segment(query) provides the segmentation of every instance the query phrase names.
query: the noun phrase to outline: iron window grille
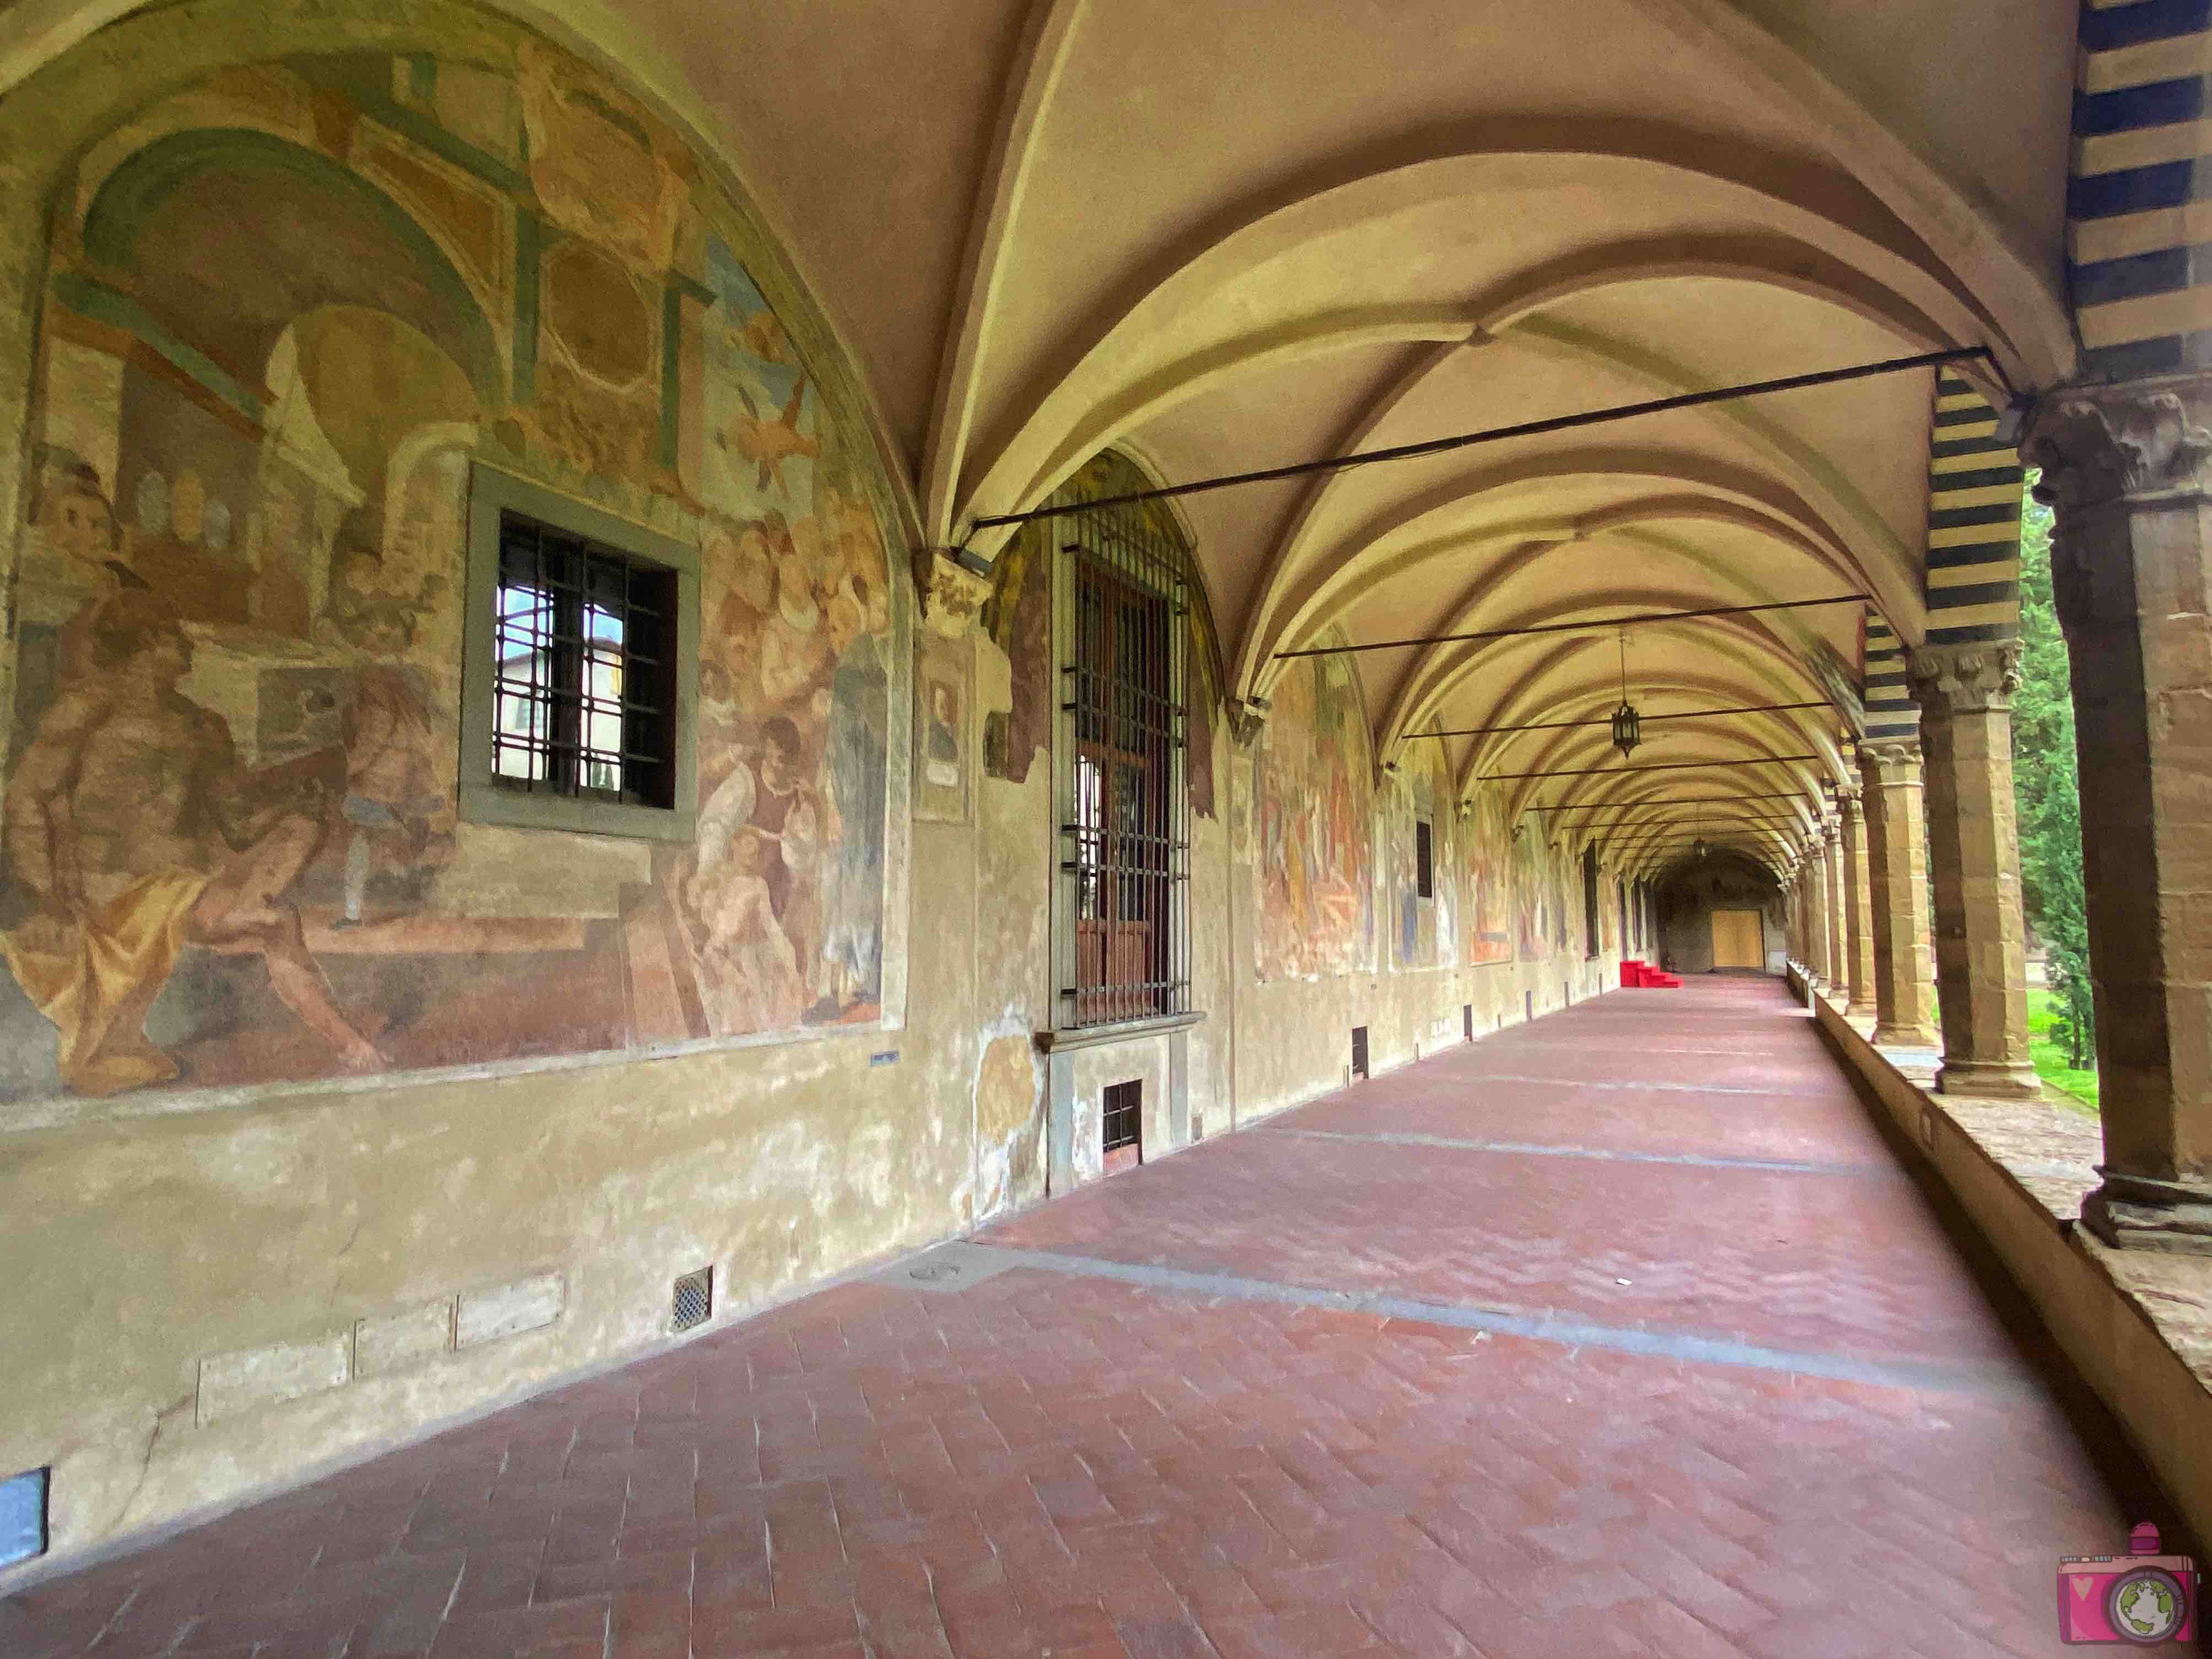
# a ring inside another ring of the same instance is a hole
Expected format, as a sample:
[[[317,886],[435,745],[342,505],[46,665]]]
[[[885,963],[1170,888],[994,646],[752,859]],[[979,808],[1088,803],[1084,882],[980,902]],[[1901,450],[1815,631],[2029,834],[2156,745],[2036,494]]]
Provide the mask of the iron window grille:
[[[458,805],[467,822],[683,842],[694,840],[696,823],[696,711],[699,617],[698,548],[481,463],[471,469]]]
[[[1432,898],[1434,892],[1433,839],[1431,824],[1426,821],[1417,821],[1415,826],[1417,895],[1421,899]]]
[[[513,512],[501,513],[495,629],[492,780],[498,787],[668,810],[675,805],[675,572]]]
[[[1599,874],[1595,845],[1585,846],[1583,860],[1583,910],[1586,939],[1586,958],[1597,958],[1601,953],[1601,924],[1599,906]]]
[[[1188,895],[1190,842],[1186,782],[1188,596],[1182,550],[1159,519],[1134,504],[1070,519],[1062,552],[1066,611],[1059,701],[1064,790],[1059,859],[1069,923],[1060,951],[1059,1018],[1063,1030],[1187,1013],[1191,1006]]]
[[[1138,1147],[1141,1158],[1142,1082],[1139,1079],[1109,1085],[1103,1090],[1102,1119],[1103,1151],[1110,1153],[1126,1147]]]

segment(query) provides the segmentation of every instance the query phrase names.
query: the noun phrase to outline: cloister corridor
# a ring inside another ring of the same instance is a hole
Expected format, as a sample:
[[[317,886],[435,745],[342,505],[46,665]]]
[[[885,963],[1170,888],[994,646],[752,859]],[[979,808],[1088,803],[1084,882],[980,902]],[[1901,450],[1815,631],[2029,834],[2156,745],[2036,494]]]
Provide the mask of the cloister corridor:
[[[1680,991],[1620,991],[1441,1053],[630,1364],[499,1411],[278,1498],[0,1601],[0,1651],[16,1656],[393,1659],[404,1655],[805,1656],[829,1659],[1481,1654],[1856,1659],[2051,1654],[2056,1559],[2114,1547],[2136,1520],[2174,1521],[2115,1431],[1994,1271],[1979,1268],[1778,980],[1696,977]]]

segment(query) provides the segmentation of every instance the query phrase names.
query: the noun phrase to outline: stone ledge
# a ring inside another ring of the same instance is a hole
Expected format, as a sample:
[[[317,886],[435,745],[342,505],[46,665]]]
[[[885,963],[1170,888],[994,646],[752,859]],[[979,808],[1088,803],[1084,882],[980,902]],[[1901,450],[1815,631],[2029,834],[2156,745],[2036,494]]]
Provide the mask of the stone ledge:
[[[1933,1095],[1885,1054],[1826,996],[1809,992],[1794,968],[1790,981],[1835,1051],[1920,1152],[2032,1304],[2076,1369],[2114,1413],[2198,1535],[2212,1537],[2212,1259],[2109,1249],[2077,1224],[2081,1196],[2094,1185],[2102,1139],[2093,1124],[2035,1103],[1978,1101]]]

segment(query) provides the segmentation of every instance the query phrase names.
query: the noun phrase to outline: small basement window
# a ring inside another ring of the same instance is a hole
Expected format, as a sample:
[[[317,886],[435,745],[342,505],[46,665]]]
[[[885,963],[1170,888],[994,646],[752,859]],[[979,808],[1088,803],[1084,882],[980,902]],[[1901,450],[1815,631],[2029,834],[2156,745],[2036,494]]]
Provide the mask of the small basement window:
[[[1415,826],[1416,875],[1418,896],[1425,899],[1434,896],[1433,839],[1431,824],[1426,821],[1417,821]]]
[[[1142,1079],[1136,1079],[1109,1085],[1103,1090],[1102,1118],[1103,1149],[1109,1156],[1124,1149],[1133,1149],[1141,1160]]]
[[[696,803],[692,732],[696,678],[698,565],[695,549],[488,468],[478,470],[472,489],[460,805],[474,821],[688,842],[695,835]]]

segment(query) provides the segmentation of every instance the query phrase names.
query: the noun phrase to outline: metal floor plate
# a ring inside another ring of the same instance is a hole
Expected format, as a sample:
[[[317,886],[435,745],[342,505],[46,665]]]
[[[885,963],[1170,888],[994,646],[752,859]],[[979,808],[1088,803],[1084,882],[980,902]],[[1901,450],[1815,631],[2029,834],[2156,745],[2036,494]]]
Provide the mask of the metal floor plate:
[[[907,1257],[869,1276],[872,1281],[897,1287],[945,1294],[957,1293],[980,1281],[1023,1264],[1018,1255],[963,1241],[951,1242]]]

